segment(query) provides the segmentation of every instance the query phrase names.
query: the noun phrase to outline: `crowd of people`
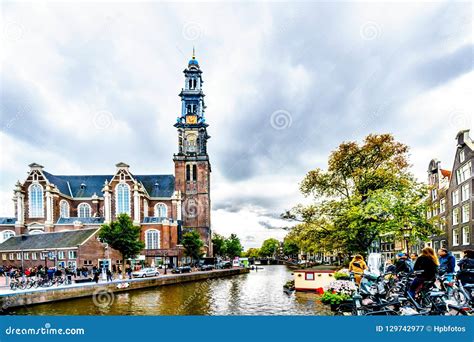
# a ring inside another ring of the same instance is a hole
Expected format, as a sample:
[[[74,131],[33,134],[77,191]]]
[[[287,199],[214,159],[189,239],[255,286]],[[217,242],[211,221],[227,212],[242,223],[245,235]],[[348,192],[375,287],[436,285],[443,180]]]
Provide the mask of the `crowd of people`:
[[[91,280],[98,283],[103,271],[103,269],[96,266],[89,267],[85,266],[76,268],[69,267],[65,268],[53,267],[46,267],[42,265],[24,268],[9,265],[9,266],[4,265],[0,267],[0,275],[12,279],[17,279],[21,278],[24,282],[28,279],[34,279],[35,277],[52,279],[65,276],[70,284],[73,278],[75,280],[81,279],[86,280]],[[122,280],[125,276],[131,279],[133,270],[131,266],[127,265],[124,272],[121,266],[114,265],[109,269],[108,267],[105,271],[107,281],[112,281],[116,279]]]
[[[413,296],[423,285],[426,282],[435,280],[437,275],[445,275],[448,282],[451,281],[455,275],[460,279],[463,284],[470,283],[474,283],[473,273],[468,271],[474,271],[474,250],[465,250],[463,253],[463,258],[457,263],[458,269],[456,269],[456,260],[452,253],[445,248],[439,249],[437,255],[432,247],[426,247],[421,251],[421,255],[414,253],[410,254],[406,253],[398,253],[395,261],[387,260],[385,264],[384,273],[398,274],[403,273],[411,273],[416,272],[416,276],[410,286],[410,294]],[[363,272],[369,268],[361,255],[355,255],[349,265],[349,271],[353,272],[356,283],[360,284]]]

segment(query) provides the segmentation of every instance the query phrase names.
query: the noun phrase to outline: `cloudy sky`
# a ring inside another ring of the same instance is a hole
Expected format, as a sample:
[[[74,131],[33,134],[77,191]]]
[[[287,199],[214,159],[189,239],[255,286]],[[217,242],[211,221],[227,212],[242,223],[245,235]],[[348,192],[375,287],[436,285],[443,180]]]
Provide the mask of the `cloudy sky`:
[[[258,246],[267,237],[282,238],[286,232],[277,215],[305,199],[298,194],[298,184],[309,169],[326,166],[327,156],[341,141],[360,140],[369,133],[391,133],[410,146],[413,171],[423,181],[429,160],[436,157],[449,169],[453,159],[456,132],[470,127],[474,137],[472,5],[468,3],[366,4],[351,2],[336,3],[137,3],[87,2],[74,5],[55,2],[2,3],[1,41],[0,216],[13,216],[12,190],[17,179],[24,180],[30,162],[39,162],[52,174],[111,174],[119,161],[128,162],[134,174],[173,173],[172,155],[177,151],[174,123],[180,111],[179,92],[184,83],[182,71],[190,58],[193,44],[203,72],[210,138],[208,151],[212,162],[212,219],[214,231],[227,235],[236,231],[246,247]]]

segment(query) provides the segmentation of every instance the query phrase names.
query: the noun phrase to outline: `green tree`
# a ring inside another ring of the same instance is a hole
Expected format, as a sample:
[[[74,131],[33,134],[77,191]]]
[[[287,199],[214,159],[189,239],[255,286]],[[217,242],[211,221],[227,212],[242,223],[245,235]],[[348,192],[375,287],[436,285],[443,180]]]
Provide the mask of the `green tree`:
[[[283,244],[283,254],[287,256],[291,256],[298,255],[300,249],[297,242],[291,239],[287,238],[285,238]]]
[[[193,264],[195,260],[199,260],[203,254],[202,252],[202,248],[204,244],[200,237],[200,235],[197,231],[193,229],[193,230],[187,232],[183,234],[181,242],[184,248],[186,256],[191,257]]]
[[[250,248],[245,252],[245,256],[249,258],[258,258],[259,256],[259,249],[257,248]]]
[[[225,256],[226,254],[226,240],[223,236],[216,233],[213,233],[212,241],[213,247],[213,252],[215,256]]]
[[[240,240],[236,234],[231,234],[229,238],[225,240],[225,248],[226,254],[229,258],[233,259],[235,257],[240,257],[242,252],[242,246]]]
[[[139,226],[134,226],[130,217],[126,214],[120,214],[115,221],[113,221],[109,224],[103,224],[99,232],[99,237],[101,241],[108,244],[112,248],[120,252],[122,256],[123,261],[122,265],[125,265],[125,260],[127,259],[134,258],[146,246],[140,239],[140,234],[141,230]]]
[[[264,241],[260,249],[260,255],[264,257],[271,257],[275,256],[275,254],[279,246],[279,242],[277,239],[271,238]]]
[[[311,196],[315,199],[312,204],[305,206],[300,205],[293,209],[291,213],[285,213],[284,217],[301,221],[288,236],[297,242],[303,250],[312,252],[341,251],[348,254],[357,253],[365,254],[373,242],[384,234],[390,234],[396,237],[403,237],[408,226],[412,231],[408,238],[412,241],[427,239],[430,235],[439,233],[434,219],[428,220],[425,214],[428,208],[424,199],[428,190],[425,185],[417,182],[409,171],[408,154],[408,146],[396,141],[391,134],[368,135],[362,145],[352,142],[343,142],[336,151],[332,152],[329,158],[327,171],[316,169],[309,172],[301,184],[301,191],[306,196]]]

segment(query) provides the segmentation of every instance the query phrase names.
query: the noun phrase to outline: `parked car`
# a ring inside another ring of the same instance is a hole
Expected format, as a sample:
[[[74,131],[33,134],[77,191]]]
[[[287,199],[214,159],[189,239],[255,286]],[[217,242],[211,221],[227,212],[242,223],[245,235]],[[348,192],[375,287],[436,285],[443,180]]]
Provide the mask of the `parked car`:
[[[218,263],[216,268],[221,269],[228,269],[232,268],[232,263],[229,261],[225,261]]]
[[[157,268],[153,268],[149,267],[151,268],[144,268],[140,270],[132,272],[132,276],[136,278],[140,277],[143,278],[148,277],[159,276],[160,274]]]
[[[200,266],[200,270],[202,271],[206,271],[213,270],[214,268],[214,266],[212,265],[206,265],[204,264]]]
[[[185,273],[190,273],[191,271],[191,267],[189,266],[180,266],[182,267],[177,267],[172,270],[172,273],[176,274]]]

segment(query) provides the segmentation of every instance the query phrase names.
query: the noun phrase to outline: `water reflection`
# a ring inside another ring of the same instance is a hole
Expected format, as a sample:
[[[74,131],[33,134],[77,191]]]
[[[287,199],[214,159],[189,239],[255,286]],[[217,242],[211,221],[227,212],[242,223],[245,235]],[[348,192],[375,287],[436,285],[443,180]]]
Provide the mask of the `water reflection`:
[[[326,315],[331,314],[327,307],[321,303],[317,295],[306,293],[299,293],[288,295],[282,291],[283,284],[292,278],[291,271],[284,266],[265,266],[263,270],[253,271],[249,274],[190,283],[186,283],[116,294],[112,305],[102,308],[95,306],[91,298],[84,298],[15,309],[11,314],[28,315]]]

